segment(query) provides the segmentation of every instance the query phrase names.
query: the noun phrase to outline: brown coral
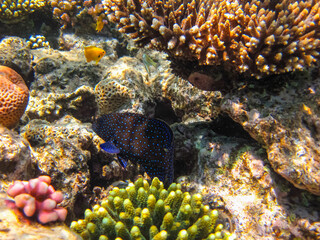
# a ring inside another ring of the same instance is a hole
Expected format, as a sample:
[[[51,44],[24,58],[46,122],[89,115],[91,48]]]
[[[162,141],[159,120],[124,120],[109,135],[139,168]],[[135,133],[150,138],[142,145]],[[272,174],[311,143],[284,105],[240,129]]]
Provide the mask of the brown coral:
[[[16,72],[10,68],[4,66],[0,66],[0,123],[6,127],[11,128],[17,123],[23,114],[28,103],[29,91],[22,77]]]
[[[233,69],[237,72],[257,77],[296,70],[300,70],[308,66],[312,66],[319,59],[320,41],[320,2],[311,0],[284,0],[280,1],[260,0],[247,1],[243,0],[194,0],[162,1],[132,0],[128,1],[118,0],[104,0],[103,4],[109,19],[117,23],[120,31],[129,35],[140,46],[148,45],[149,47],[167,52],[171,58],[194,61],[200,65],[221,65],[226,69]]]
[[[53,14],[55,18],[59,19],[62,24],[62,29],[65,29],[70,23],[73,27],[76,22],[78,17],[82,14],[85,8],[83,7],[82,0],[74,0],[70,1],[58,0],[48,0],[49,3],[53,9]]]
[[[99,109],[99,114],[106,114],[117,110],[122,106],[128,102],[132,97],[132,93],[126,86],[122,85],[115,80],[111,79],[101,80],[96,86],[95,89],[95,93],[96,99]]]

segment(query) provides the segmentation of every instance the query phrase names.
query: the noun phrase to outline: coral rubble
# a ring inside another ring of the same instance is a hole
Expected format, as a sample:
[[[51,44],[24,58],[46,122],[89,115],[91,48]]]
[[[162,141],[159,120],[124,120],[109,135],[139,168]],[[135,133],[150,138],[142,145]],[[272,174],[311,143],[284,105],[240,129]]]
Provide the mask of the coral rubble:
[[[6,127],[11,128],[15,126],[19,121],[25,110],[28,103],[29,94],[29,90],[25,83],[23,78],[14,70],[8,67],[0,66],[0,124]]]
[[[101,205],[95,205],[92,210],[87,209],[85,212],[85,219],[71,222],[71,228],[78,233],[85,239],[116,239],[116,237],[123,239],[210,239],[235,239],[235,235],[229,233],[221,223],[218,223],[219,215],[217,210],[211,210],[208,205],[202,204],[202,198],[201,194],[196,194],[192,195],[187,192],[182,193],[180,184],[172,183],[167,190],[163,187],[163,183],[158,180],[158,178],[154,178],[150,186],[146,180],[139,178],[134,184],[130,183],[126,189],[121,189],[114,187],[109,193],[107,200],[102,201]]]
[[[16,207],[23,209],[23,213],[28,217],[37,216],[38,221],[43,224],[56,221],[65,221],[67,214],[67,210],[61,207],[56,207],[63,199],[63,195],[61,191],[56,191],[51,184],[51,178],[48,176],[39,176],[38,178],[32,179],[28,181],[16,181],[8,188],[7,193],[10,197],[14,198],[14,202]]]
[[[314,65],[319,58],[320,43],[319,39],[320,33],[319,2],[310,0],[305,1],[285,0],[277,2],[267,0],[261,1],[257,0],[249,1],[206,0],[194,1],[151,1],[141,0],[135,1],[103,0],[102,4],[109,19],[117,24],[120,31],[127,34],[140,46],[146,45],[154,49],[165,51],[173,58],[194,62],[201,65],[222,65],[227,69],[257,77],[296,70],[300,70],[306,67]]]

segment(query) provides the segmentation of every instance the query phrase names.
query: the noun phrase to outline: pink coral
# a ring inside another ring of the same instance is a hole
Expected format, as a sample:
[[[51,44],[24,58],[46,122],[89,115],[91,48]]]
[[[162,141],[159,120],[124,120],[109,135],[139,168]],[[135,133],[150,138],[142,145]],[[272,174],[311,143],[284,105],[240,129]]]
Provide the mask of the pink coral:
[[[55,191],[52,185],[50,185],[52,179],[48,176],[39,176],[38,178],[32,179],[28,181],[16,181],[8,188],[7,193],[10,197],[14,198],[15,206],[23,209],[24,214],[29,217],[33,216],[37,216],[38,221],[43,224],[50,222],[57,221],[65,221],[67,214],[67,210],[61,207],[57,207],[58,203],[62,202],[63,198],[63,194],[59,191]]]

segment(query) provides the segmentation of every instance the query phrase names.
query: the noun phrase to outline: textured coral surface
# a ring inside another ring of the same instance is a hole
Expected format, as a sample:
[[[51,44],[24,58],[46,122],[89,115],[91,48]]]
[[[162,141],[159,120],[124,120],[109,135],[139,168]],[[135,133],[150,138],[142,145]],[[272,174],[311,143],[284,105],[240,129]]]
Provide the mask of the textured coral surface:
[[[261,1],[225,0],[151,1],[141,0],[137,1],[103,0],[103,5],[110,20],[116,22],[120,31],[127,34],[140,46],[147,45],[152,48],[165,51],[172,57],[184,60],[195,61],[204,65],[222,65],[228,69],[258,77],[268,74],[288,72],[294,70],[300,70],[315,63],[319,57],[320,42],[319,37],[319,2],[311,0],[304,1],[286,0],[276,2],[267,0]]]
[[[4,126],[10,128],[16,125],[23,114],[27,105],[29,96],[29,91],[22,77],[16,72],[12,69],[5,66],[0,66],[0,123]]]
[[[100,81],[96,86],[95,89],[95,94],[100,114],[106,114],[108,113],[117,111],[120,107],[127,103],[132,97],[132,93],[131,92],[127,87],[120,84],[119,84],[117,80],[109,79],[108,79]]]
[[[268,159],[275,171],[299,188],[305,189],[315,194],[320,195],[320,157],[319,147],[320,143],[319,112],[320,97],[319,92],[319,78],[318,71],[316,70],[312,73],[306,73],[294,74],[287,76],[290,80],[290,84],[278,83],[278,89],[268,89],[261,86],[248,87],[229,95],[225,98],[221,107],[222,111],[228,113],[232,119],[241,124],[245,130],[249,132],[252,137],[265,146],[268,154]]]
[[[195,192],[201,191],[203,195],[203,200],[213,208],[223,209],[224,216],[231,222],[238,239],[244,240],[251,239],[318,239],[320,235],[319,220],[319,197],[298,189],[274,172],[267,159],[267,154],[263,148],[249,138],[244,138],[244,134],[234,137],[228,137],[215,133],[213,129],[217,124],[198,122],[186,124],[177,124],[173,126],[176,140],[179,144],[176,148],[176,168],[182,172],[186,172],[185,168],[191,171],[176,180],[181,183],[182,188]],[[192,152],[197,155],[192,157]]]

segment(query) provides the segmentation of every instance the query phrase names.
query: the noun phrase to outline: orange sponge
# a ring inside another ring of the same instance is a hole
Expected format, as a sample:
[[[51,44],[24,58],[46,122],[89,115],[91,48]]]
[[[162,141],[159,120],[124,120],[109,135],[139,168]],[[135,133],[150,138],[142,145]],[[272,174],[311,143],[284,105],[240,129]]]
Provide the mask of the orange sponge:
[[[12,69],[4,66],[0,66],[0,124],[6,127],[11,128],[16,125],[23,114],[27,105],[29,96],[29,91],[22,77],[16,72]]]

